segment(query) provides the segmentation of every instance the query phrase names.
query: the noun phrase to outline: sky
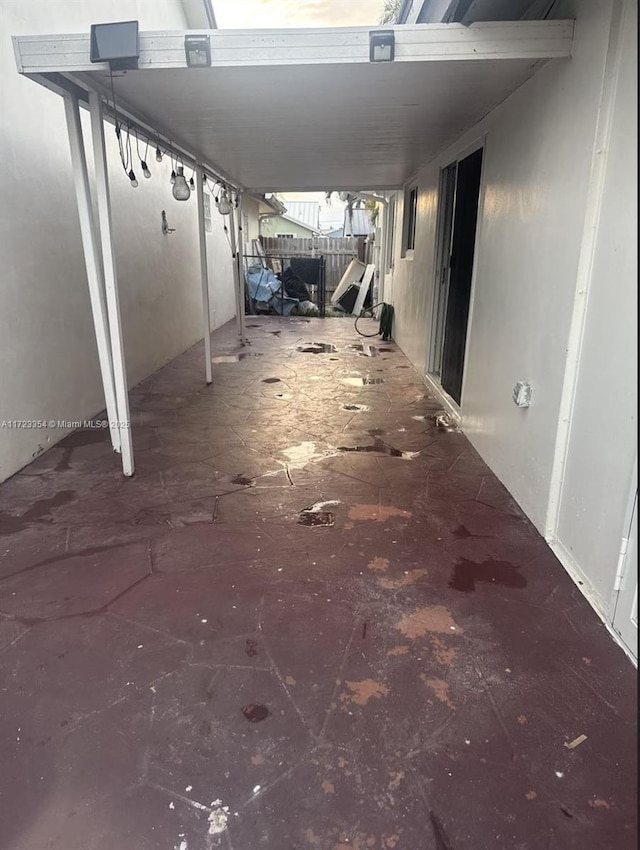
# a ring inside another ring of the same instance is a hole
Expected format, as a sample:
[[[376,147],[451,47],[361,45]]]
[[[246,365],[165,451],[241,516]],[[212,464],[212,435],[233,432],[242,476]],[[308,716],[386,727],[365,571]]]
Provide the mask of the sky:
[[[376,25],[382,13],[383,0],[212,0],[219,29],[240,28],[277,28],[296,27],[361,26]]]

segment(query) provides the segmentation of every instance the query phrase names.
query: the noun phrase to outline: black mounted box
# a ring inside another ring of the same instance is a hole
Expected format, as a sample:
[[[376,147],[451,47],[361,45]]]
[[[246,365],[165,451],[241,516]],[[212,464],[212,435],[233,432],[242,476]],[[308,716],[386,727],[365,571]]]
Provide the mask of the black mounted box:
[[[111,70],[122,70],[137,69],[140,49],[139,44],[139,25],[138,21],[121,22],[91,25],[90,36],[90,62],[108,62]]]

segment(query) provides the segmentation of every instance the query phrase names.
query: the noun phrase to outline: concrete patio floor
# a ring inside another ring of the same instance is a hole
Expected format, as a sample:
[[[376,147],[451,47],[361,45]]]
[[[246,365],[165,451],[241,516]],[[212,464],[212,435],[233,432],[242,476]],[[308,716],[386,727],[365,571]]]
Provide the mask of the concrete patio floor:
[[[131,392],[137,475],[126,481],[104,431],[78,431],[0,487],[0,765],[0,844],[4,850],[258,850],[608,850],[636,847],[636,672],[528,520],[460,433],[436,427],[437,404],[395,344],[358,338],[350,320],[249,319],[250,346],[240,350],[230,324],[214,334],[214,386],[204,388],[201,344],[178,358]]]

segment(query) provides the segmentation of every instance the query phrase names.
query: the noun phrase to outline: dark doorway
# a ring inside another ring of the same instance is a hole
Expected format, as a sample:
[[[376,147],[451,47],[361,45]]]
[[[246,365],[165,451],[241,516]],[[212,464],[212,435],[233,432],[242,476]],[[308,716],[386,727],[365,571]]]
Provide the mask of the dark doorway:
[[[446,309],[441,310],[442,334],[442,350],[440,378],[443,389],[459,404],[461,399],[464,359],[467,334],[478,210],[483,151],[479,149],[457,163],[455,189],[455,204],[449,204],[450,212],[442,223],[440,238],[452,246],[448,266],[446,301]]]

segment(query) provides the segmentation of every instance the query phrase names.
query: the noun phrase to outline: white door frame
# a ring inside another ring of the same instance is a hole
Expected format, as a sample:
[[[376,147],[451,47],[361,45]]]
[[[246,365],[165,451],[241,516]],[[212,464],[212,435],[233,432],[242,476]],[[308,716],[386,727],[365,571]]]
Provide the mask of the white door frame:
[[[637,621],[638,589],[638,554],[637,521],[638,494],[637,489],[637,458],[636,458],[629,499],[625,514],[619,559],[614,586],[614,596],[612,607],[611,627],[637,664],[638,625]]]

